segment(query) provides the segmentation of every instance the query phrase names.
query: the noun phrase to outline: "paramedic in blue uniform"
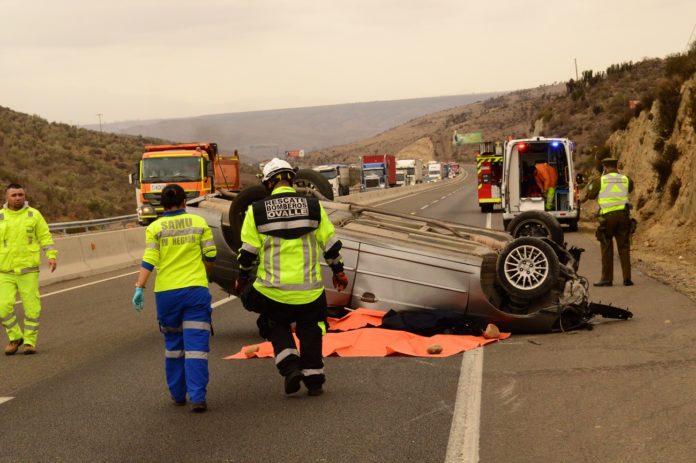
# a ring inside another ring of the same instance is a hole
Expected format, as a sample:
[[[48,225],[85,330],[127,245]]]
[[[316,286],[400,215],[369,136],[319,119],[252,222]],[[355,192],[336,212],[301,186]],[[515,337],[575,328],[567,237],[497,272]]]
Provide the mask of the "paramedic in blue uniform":
[[[209,341],[211,330],[211,297],[208,287],[207,272],[212,268],[217,253],[210,228],[202,217],[186,213],[185,205],[186,197],[181,185],[169,184],[161,192],[161,202],[165,211],[163,216],[148,226],[146,232],[146,246],[132,302],[135,309],[140,312],[144,305],[144,289],[151,273],[156,268],[157,274],[154,289],[159,324],[165,340],[165,366],[166,378],[172,400],[178,405],[185,405],[187,394],[194,412],[203,412],[207,410],[206,391],[209,378],[208,365]]]

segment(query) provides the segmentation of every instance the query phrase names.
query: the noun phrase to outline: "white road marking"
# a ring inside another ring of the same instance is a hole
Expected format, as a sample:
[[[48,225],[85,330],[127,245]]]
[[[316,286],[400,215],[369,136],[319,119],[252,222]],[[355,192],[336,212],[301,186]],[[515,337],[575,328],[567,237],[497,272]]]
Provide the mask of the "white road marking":
[[[479,447],[483,364],[483,346],[463,353],[462,362],[452,422],[447,449],[445,463],[474,463],[479,461]],[[492,224],[492,213],[487,213],[486,218],[486,228],[490,229]]]
[[[425,205],[420,208],[420,210],[427,209],[425,208],[429,207],[429,203],[428,205]]]
[[[449,195],[444,195],[446,196],[443,196],[439,199],[443,200],[446,199]]]
[[[436,203],[440,200],[435,200],[430,203],[431,205]]]
[[[463,353],[462,362],[453,417],[446,454],[445,463],[474,463],[479,461],[479,442],[483,360],[483,346]]]
[[[227,297],[216,302],[211,305],[212,308],[215,308],[228,302],[233,300],[237,299],[237,297],[233,295],[231,295]]]
[[[0,397],[0,404],[7,402],[13,399],[15,397]]]
[[[41,293],[40,298],[44,298],[50,296],[78,289],[90,286],[104,282],[124,277],[133,275],[139,273],[139,271],[134,271],[136,272],[132,272],[111,277],[96,281],[56,291],[50,293],[42,294]],[[18,300],[15,304],[16,305],[20,303]]]

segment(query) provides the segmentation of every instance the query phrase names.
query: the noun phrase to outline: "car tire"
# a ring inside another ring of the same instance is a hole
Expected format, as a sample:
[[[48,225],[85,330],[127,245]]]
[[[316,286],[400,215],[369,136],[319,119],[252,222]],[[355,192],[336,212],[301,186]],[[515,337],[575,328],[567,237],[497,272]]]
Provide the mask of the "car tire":
[[[323,177],[320,173],[310,169],[300,169],[297,173],[296,177],[294,180],[294,186],[301,188],[308,188],[317,191],[329,200],[334,200],[333,190],[327,179]]]
[[[546,237],[563,247],[564,241],[564,236],[562,228],[557,219],[552,215],[542,211],[527,211],[521,213],[513,218],[506,227],[506,230],[515,238],[527,236],[540,238]]]
[[[531,237],[522,237],[509,242],[498,256],[496,267],[498,282],[513,300],[530,300],[540,297],[547,293],[557,284],[560,272],[559,260],[551,245],[537,238]]]
[[[243,189],[235,196],[230,207],[229,218],[231,236],[227,236],[232,248],[233,252],[237,253],[241,246],[241,229],[244,221],[245,215],[249,205],[258,200],[266,198],[269,194],[268,190],[262,185],[255,185]]]

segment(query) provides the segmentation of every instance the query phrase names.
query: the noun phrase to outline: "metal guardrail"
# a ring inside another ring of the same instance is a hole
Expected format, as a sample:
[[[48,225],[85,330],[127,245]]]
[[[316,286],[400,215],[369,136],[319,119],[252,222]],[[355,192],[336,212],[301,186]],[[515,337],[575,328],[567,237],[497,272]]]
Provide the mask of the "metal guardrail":
[[[130,214],[132,215],[127,215],[108,218],[87,220],[83,221],[63,222],[49,224],[49,231],[67,233],[83,230],[86,232],[91,229],[102,228],[112,225],[121,224],[137,221],[137,214]]]

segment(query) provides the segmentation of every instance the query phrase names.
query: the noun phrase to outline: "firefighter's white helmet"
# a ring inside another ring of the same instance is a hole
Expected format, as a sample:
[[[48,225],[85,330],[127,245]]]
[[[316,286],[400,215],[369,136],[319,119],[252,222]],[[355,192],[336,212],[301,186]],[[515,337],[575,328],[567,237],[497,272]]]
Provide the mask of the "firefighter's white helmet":
[[[276,175],[281,173],[286,172],[290,173],[294,178],[295,172],[291,165],[286,161],[276,158],[274,158],[266,164],[263,169],[263,173],[262,182],[266,182]]]

